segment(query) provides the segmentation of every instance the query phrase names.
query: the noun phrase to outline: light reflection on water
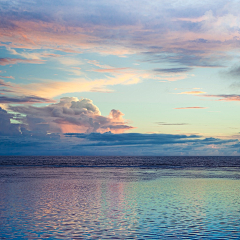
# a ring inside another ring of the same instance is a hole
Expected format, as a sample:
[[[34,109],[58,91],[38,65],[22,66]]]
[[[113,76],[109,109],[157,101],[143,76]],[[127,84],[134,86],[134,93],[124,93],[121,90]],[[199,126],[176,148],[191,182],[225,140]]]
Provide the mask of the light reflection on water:
[[[187,169],[161,169],[121,168],[77,168],[5,167],[0,169],[0,239],[6,239],[37,239],[41,238],[60,239],[156,239],[240,239],[240,193],[239,170],[228,168],[217,170],[195,168]]]

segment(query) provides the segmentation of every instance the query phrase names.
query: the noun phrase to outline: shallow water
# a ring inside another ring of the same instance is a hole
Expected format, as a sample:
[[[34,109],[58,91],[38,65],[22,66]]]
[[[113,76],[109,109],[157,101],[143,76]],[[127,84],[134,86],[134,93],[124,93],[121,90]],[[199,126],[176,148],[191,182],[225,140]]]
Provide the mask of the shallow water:
[[[182,168],[170,168],[110,167],[106,168],[102,167],[52,167],[6,166],[0,168],[0,239],[37,239],[41,238],[60,239],[187,239],[240,239],[240,169],[235,167],[213,168],[200,167]]]

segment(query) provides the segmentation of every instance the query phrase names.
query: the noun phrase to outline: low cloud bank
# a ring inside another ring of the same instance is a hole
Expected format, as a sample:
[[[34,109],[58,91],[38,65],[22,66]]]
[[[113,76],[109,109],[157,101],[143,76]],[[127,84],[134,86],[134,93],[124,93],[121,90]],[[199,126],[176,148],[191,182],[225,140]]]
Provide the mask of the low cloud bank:
[[[124,114],[118,110],[112,109],[108,116],[102,116],[98,107],[89,99],[80,99],[73,97],[64,97],[59,102],[45,106],[36,106],[19,104],[14,106],[9,104],[6,110],[0,107],[0,155],[146,155],[204,155],[235,155],[240,155],[239,146],[239,140],[233,139],[205,138],[199,135],[161,134],[125,133],[125,131],[134,128],[127,123],[123,116]]]

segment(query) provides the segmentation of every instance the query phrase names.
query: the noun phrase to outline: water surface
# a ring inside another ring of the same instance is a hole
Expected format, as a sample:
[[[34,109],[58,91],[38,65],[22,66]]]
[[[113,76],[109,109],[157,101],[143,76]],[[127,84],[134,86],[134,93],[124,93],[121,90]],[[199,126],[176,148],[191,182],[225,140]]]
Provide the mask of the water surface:
[[[207,239],[240,239],[240,182],[239,159],[234,157],[231,163],[231,158],[219,161],[213,158],[211,162],[204,159],[198,162],[196,158],[173,158],[168,165],[167,158],[125,158],[105,158],[101,157],[99,161],[95,158],[75,158],[61,157],[58,162],[56,158],[11,158],[1,157],[0,162],[0,239],[37,239],[41,238],[58,239]],[[119,159],[123,159],[121,167]]]

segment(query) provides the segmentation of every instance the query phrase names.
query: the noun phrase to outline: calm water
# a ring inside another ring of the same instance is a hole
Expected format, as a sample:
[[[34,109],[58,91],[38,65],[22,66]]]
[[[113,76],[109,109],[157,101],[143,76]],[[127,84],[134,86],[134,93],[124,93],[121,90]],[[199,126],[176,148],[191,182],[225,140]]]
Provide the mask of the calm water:
[[[120,157],[116,158],[92,157],[29,157],[25,158],[7,157],[0,157],[0,239],[37,239],[41,238],[58,239],[193,239],[240,239],[240,159],[236,157],[188,157],[140,158],[132,157]]]

